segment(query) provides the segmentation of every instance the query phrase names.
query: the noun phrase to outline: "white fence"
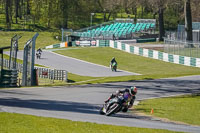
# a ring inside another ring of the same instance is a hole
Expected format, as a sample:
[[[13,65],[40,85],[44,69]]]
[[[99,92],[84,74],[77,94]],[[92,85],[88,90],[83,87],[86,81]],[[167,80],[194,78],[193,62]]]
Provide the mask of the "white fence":
[[[124,51],[130,53],[146,57],[161,60],[167,62],[169,62],[184,65],[188,66],[199,67],[200,69],[200,58],[190,57],[178,55],[172,54],[167,53],[154,50],[142,48],[119,42],[110,40],[110,47]]]
[[[39,78],[44,78],[52,80],[59,80],[66,81],[67,83],[68,76],[68,72],[65,70],[59,70],[47,68],[40,67],[36,67],[34,68],[38,71],[37,72]],[[21,74],[23,71],[23,65],[19,63],[16,64],[16,68]],[[4,66],[2,67],[9,68],[9,60],[5,59],[3,61]],[[1,64],[1,59],[0,62]]]

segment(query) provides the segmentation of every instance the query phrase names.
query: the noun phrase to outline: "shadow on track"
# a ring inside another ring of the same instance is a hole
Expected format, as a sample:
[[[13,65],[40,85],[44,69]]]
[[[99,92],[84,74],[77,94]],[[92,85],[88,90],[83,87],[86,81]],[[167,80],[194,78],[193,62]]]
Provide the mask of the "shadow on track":
[[[24,100],[16,98],[5,98],[7,99],[0,98],[0,105],[11,107],[16,107],[25,108],[41,110],[58,111],[79,112],[78,113],[96,114],[100,113],[99,112],[98,109],[100,108],[96,105],[95,105],[84,103],[74,102],[66,101],[62,101],[44,100]]]
[[[154,91],[156,93],[162,94],[169,93],[167,94],[174,93],[195,93],[200,92],[200,86],[199,88],[200,81],[182,80],[178,80],[163,79],[159,80],[144,80],[138,81],[122,82],[121,84],[119,83],[105,83],[101,84],[85,85],[79,87],[84,88],[92,87],[105,88],[116,88],[116,90],[118,89],[129,88],[134,85],[140,90]]]
[[[57,111],[75,112],[79,113],[92,114],[99,114],[100,105],[96,105],[84,103],[74,102],[66,101],[62,101],[44,100],[24,100],[16,98],[5,98],[7,99],[0,98],[0,105],[11,107],[16,107],[23,108],[40,110]],[[128,118],[151,120],[149,117],[134,115],[132,115],[128,113],[118,113],[108,117]]]

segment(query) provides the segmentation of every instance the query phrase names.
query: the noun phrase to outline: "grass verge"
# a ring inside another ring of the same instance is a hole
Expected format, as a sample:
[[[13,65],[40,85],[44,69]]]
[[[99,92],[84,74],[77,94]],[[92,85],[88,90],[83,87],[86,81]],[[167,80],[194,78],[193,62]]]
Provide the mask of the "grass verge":
[[[17,132],[20,133],[51,133],[80,133],[121,133],[122,131],[128,133],[175,133],[172,131],[165,130],[153,129],[137,128],[131,127],[117,126],[100,124],[85,122],[80,122],[67,120],[51,118],[40,117],[28,115],[24,115],[12,113],[0,113],[0,118],[1,116],[0,123],[0,132],[11,133]]]
[[[19,31],[11,32],[0,31],[0,47],[6,46],[10,46],[11,44],[11,38],[16,34],[21,35],[19,36],[23,36],[19,39],[18,46],[19,44],[19,48],[21,51],[24,47],[25,43],[29,40],[34,36],[36,32]],[[36,41],[36,50],[39,47],[44,48],[46,46],[58,43],[60,43],[60,41],[55,39],[54,34],[57,34],[53,32],[39,32],[38,31],[39,35]]]
[[[174,77],[192,75],[199,75],[200,73],[199,68],[185,66],[166,62],[161,61],[132,54],[118,50],[106,47],[100,47],[96,48],[90,47],[83,48],[79,47],[79,48],[75,47],[77,48],[71,48],[63,50],[63,49],[56,51],[55,52],[63,55],[72,57],[102,65],[107,66],[109,66],[109,63],[112,57],[116,57],[118,64],[118,68],[124,70],[132,72],[134,72],[142,74],[143,75],[137,75],[113,77],[89,77],[77,75],[69,73],[68,77],[69,81],[68,83],[64,82],[57,81],[53,82],[49,80],[44,79],[44,80],[40,79],[41,83],[40,85],[47,86],[59,85],[84,84],[94,84],[96,83],[115,82],[125,81],[140,80],[154,79],[163,78]],[[18,62],[22,63],[22,61],[18,59]],[[5,56],[7,59],[8,57]]]
[[[183,122],[186,123],[194,125],[200,125],[200,116],[199,118],[200,110],[200,105],[199,107],[200,99],[200,94],[198,95],[193,95],[181,96],[165,98],[161,98],[146,100],[140,102],[139,105],[135,106],[134,108],[138,111],[142,112],[148,115],[150,115],[151,110],[153,109],[154,111],[153,116],[164,118],[166,118],[170,120]]]
[[[122,78],[125,80],[130,80],[150,78],[150,79],[161,78],[172,77],[181,76],[192,75],[196,75],[200,74],[199,68],[185,66],[166,62],[154,59],[144,57],[132,54],[111,48],[107,47],[100,47],[96,48],[92,47],[85,47],[87,48],[74,49],[55,51],[55,52],[63,55],[72,57],[76,58],[90,62],[106,66],[109,66],[110,60],[114,57],[115,57],[118,63],[118,68],[124,70],[128,71],[143,74],[140,76],[126,76]],[[113,79],[115,78],[111,78],[109,79]]]

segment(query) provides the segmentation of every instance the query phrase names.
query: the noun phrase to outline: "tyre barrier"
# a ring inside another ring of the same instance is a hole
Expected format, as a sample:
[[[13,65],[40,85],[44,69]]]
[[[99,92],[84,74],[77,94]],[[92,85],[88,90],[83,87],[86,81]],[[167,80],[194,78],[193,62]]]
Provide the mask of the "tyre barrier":
[[[1,74],[0,87],[17,87],[18,75],[18,70],[14,69],[16,70],[8,70],[2,69]]]

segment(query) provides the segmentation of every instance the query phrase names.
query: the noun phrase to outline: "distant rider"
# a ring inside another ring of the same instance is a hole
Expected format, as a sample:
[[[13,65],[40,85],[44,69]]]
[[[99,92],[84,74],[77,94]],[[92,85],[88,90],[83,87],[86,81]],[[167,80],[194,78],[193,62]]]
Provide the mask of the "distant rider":
[[[112,68],[112,64],[115,62],[117,65],[117,60],[116,62],[115,57],[113,57],[110,63],[110,64]]]
[[[42,51],[41,48],[38,48],[36,53],[37,59],[39,58],[40,59]]]
[[[38,48],[37,51],[37,53],[41,54],[42,52],[41,48]]]
[[[127,112],[129,108],[131,108],[132,107],[136,97],[135,95],[137,94],[137,89],[134,85],[134,87],[128,88],[121,90],[115,91],[117,92],[113,94],[108,98],[109,99],[105,101],[105,103],[109,101],[111,99],[121,94],[123,94],[127,92],[129,93],[131,97],[128,102],[128,106],[127,107],[123,107],[125,108],[121,111],[126,112]]]

